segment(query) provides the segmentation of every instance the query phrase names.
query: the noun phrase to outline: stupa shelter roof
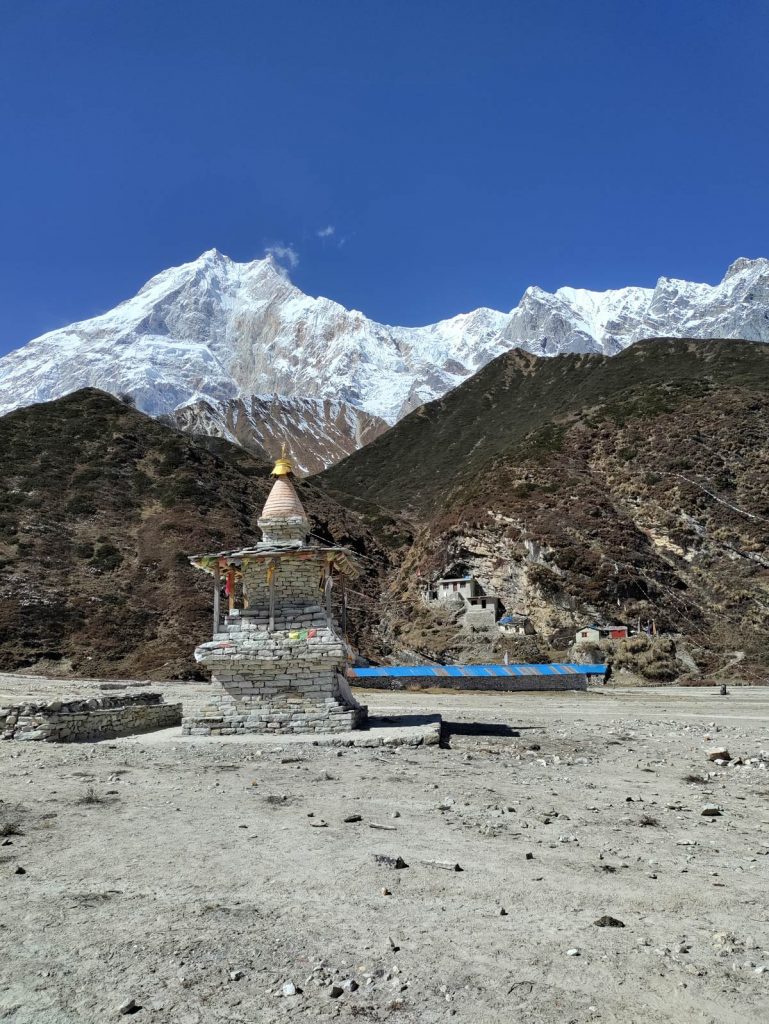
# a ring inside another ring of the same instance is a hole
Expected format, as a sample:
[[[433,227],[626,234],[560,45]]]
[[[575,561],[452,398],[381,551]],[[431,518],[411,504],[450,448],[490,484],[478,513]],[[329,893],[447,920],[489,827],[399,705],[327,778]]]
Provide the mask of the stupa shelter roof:
[[[189,556],[191,565],[213,574],[215,567],[226,570],[232,568],[238,569],[249,563],[260,562],[268,562],[276,558],[306,561],[326,562],[343,574],[353,577],[359,575],[359,571],[348,549],[342,547],[313,545],[297,547],[270,547],[246,548],[239,550],[197,554]]]

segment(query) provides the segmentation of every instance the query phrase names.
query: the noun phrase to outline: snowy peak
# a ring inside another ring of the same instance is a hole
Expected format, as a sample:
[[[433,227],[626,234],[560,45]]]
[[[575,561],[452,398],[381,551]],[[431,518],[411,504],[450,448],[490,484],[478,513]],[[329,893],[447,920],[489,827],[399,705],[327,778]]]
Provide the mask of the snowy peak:
[[[104,314],[43,335],[0,360],[0,412],[54,398],[86,386],[133,395],[139,408],[153,415],[170,414],[194,400],[211,401],[213,410],[186,418],[211,424],[249,415],[253,396],[276,395],[285,400],[336,403],[391,423],[415,407],[440,396],[514,346],[544,357],[572,352],[617,353],[634,342],[648,337],[737,338],[769,342],[769,259],[737,259],[719,284],[708,285],[661,277],[654,288],[632,286],[600,292],[566,285],[551,293],[532,285],[509,313],[482,307],[420,328],[380,324],[327,298],[308,296],[298,289],[272,256],[240,264],[213,248],[192,261],[156,274],[134,296]],[[306,418],[316,436],[334,417],[318,405]],[[352,421],[340,429],[343,436],[357,429]],[[265,411],[260,407],[254,415],[260,424]]]
[[[725,281],[734,276],[746,272],[751,275],[769,275],[769,259],[764,258],[752,259],[744,257],[740,257],[731,264],[727,270],[723,280]]]

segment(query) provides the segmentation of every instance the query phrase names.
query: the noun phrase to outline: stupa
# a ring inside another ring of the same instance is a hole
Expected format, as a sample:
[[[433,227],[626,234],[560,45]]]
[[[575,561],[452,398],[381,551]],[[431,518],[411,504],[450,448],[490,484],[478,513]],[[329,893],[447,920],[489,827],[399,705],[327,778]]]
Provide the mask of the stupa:
[[[309,543],[310,523],[292,482],[292,463],[283,454],[271,472],[276,478],[258,522],[263,538],[254,548],[190,556],[191,564],[214,575],[214,638],[195,649],[195,660],[211,669],[215,694],[182,722],[183,734],[205,735],[345,732],[365,725],[368,710],[355,701],[344,673],[353,655],[333,615],[332,594],[343,587],[344,579],[359,574],[351,554],[345,548]],[[222,621],[220,612],[222,582],[229,604]]]

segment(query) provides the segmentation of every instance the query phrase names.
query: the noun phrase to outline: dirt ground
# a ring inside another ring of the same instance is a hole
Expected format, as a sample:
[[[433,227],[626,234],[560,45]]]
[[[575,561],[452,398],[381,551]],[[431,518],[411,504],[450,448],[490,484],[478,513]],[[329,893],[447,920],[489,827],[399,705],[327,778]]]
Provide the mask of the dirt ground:
[[[674,1022],[678,1024],[747,1024],[769,1020],[769,689],[734,689],[724,698],[712,690],[668,689],[539,694],[367,693],[364,698],[378,714],[442,713],[446,747],[347,749],[153,738],[74,745],[0,742],[0,822],[6,823],[0,849],[0,1020],[21,1024],[93,1024],[119,1019],[123,1003],[134,1019],[155,1024],[206,1024],[316,1020],[418,1022]],[[94,685],[26,680],[0,676],[0,701],[25,695],[95,691]],[[766,751],[765,765],[718,766],[707,761],[705,749],[722,745],[744,759]],[[167,700],[199,700],[203,687],[167,686]],[[407,868],[376,862],[377,855],[404,859]],[[622,921],[625,927],[596,925],[604,914]],[[723,812],[710,818],[700,812],[710,802]]]

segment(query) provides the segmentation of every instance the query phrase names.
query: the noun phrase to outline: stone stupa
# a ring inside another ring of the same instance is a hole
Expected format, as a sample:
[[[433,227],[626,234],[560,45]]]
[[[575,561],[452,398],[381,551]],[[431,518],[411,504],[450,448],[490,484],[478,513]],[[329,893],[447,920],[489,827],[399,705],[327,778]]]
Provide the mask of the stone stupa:
[[[215,695],[183,721],[183,734],[204,735],[343,732],[363,726],[368,711],[354,699],[344,672],[353,655],[333,615],[332,594],[343,586],[344,578],[357,575],[357,567],[345,548],[309,543],[310,523],[291,479],[292,463],[284,456],[278,459],[272,472],[276,478],[258,522],[264,539],[251,549],[190,556],[191,563],[214,576],[214,638],[195,649],[195,659],[211,670]],[[229,607],[222,621],[219,614],[223,582]]]

